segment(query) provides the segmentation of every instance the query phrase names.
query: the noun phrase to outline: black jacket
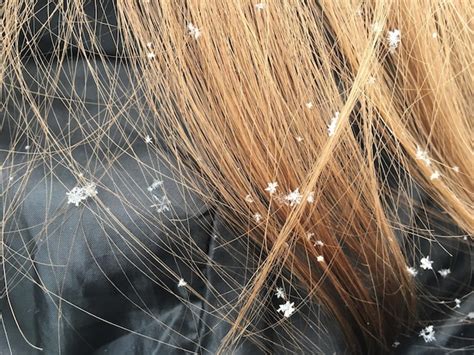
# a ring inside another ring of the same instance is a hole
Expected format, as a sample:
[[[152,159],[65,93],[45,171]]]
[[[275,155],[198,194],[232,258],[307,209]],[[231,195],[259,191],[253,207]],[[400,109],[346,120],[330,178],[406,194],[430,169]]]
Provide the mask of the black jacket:
[[[24,69],[22,73],[29,95],[19,93],[20,81],[7,69],[3,89],[0,128],[1,200],[3,252],[0,286],[0,354],[33,354],[41,352],[28,344],[41,348],[45,354],[157,354],[214,353],[231,325],[223,319],[236,317],[240,294],[257,266],[258,248],[223,224],[217,210],[202,201],[196,193],[180,183],[172,156],[156,157],[149,144],[159,145],[162,138],[155,131],[152,144],[144,141],[146,122],[134,122],[134,117],[143,117],[144,100],[136,92],[140,81],[130,75],[128,61],[121,58],[120,37],[115,28],[114,4],[110,2],[87,2],[85,9],[96,26],[95,31],[105,58],[94,55],[90,39],[77,24],[65,58],[60,62],[52,50],[62,45],[58,32],[62,16],[46,1],[38,1],[35,18],[28,22],[20,39]],[[469,313],[474,311],[474,296],[471,285],[472,263],[470,250],[458,243],[431,242],[412,236],[419,247],[419,254],[406,256],[413,265],[428,253],[435,262],[435,270],[420,271],[417,277],[420,287],[420,317],[425,325],[434,325],[436,340],[427,344],[419,334],[421,327],[394,341],[394,352],[409,354],[458,352],[472,353],[474,335]],[[298,311],[286,320],[276,311],[282,300],[275,296],[258,306],[259,311],[249,329],[254,335],[241,341],[235,348],[236,354],[343,353],[348,351],[338,325],[317,302],[302,301],[304,292],[280,277],[268,281],[267,290],[274,293],[275,287],[283,287],[289,299],[295,301]],[[426,219],[421,209],[407,212],[401,208],[399,213],[407,223],[426,227],[439,236],[463,235],[452,223]],[[67,194],[84,179],[97,184],[97,198],[88,198],[76,206],[68,202]],[[46,120],[51,138],[46,139],[28,100],[33,100]],[[162,213],[157,212],[153,195],[165,192],[170,202]],[[438,207],[430,198],[411,185],[419,206]],[[81,41],[90,55],[78,54],[77,41]],[[444,279],[436,271],[450,267],[451,273]],[[436,308],[423,300],[436,297]],[[93,79],[90,65],[99,76],[99,80]],[[163,182],[151,188],[155,179]],[[47,158],[38,150],[49,151]],[[179,287],[181,277],[187,284]],[[59,147],[69,147],[67,154]]]

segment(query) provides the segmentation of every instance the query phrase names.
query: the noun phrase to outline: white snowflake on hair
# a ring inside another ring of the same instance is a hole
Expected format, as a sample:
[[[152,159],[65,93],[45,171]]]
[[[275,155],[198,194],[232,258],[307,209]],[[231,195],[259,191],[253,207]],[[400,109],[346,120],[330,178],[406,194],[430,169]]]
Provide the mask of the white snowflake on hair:
[[[430,166],[431,164],[431,160],[428,155],[427,151],[422,149],[421,147],[417,146],[416,153],[416,159],[418,160],[422,160],[425,164],[426,166]]]
[[[265,9],[267,4],[263,2],[261,2],[256,4],[255,5],[255,9],[261,11]]]
[[[375,84],[376,80],[377,79],[373,76],[369,76],[368,80],[368,84],[371,85]]]
[[[466,317],[468,319],[472,319],[470,320],[474,319],[474,312],[469,312]]]
[[[308,195],[307,200],[307,202],[311,204],[312,203],[314,203],[315,199],[315,194],[312,190]]]
[[[311,109],[313,107],[313,103],[310,101],[305,104],[308,109]]]
[[[153,195],[153,197],[157,202],[157,203],[150,206],[150,207],[154,208],[152,207],[156,208],[157,212],[160,213],[165,212],[170,210],[171,201],[170,201],[166,195],[162,195],[164,196],[161,198],[156,197],[158,196]]]
[[[293,206],[301,203],[302,197],[301,193],[299,192],[299,188],[297,188],[284,197],[284,199],[291,205],[289,206]]]
[[[426,270],[429,269],[433,269],[432,265],[433,263],[433,261],[429,259],[429,256],[425,257],[423,257],[420,261],[420,266],[421,268]]]
[[[460,171],[459,166],[454,166],[452,167],[453,171],[458,172]]]
[[[148,52],[147,54],[147,58],[150,59],[150,60],[155,58],[156,56],[154,52]]]
[[[335,112],[334,116],[332,118],[327,130],[330,137],[334,135],[339,119],[340,112]]]
[[[193,39],[198,39],[201,35],[202,34],[200,29],[191,23],[187,23],[189,24],[187,26],[189,35],[190,35],[195,38]]]
[[[277,287],[275,295],[277,298],[281,298],[285,300],[286,298],[286,296],[283,288],[281,287]]]
[[[152,139],[148,134],[145,138],[145,143],[149,144],[152,143]]]
[[[68,204],[74,204],[76,207],[80,205],[78,204],[89,197],[95,197],[97,194],[96,184],[94,183],[88,183],[83,187],[79,187],[77,186],[68,192],[66,194],[68,198]]]
[[[156,179],[155,179],[151,185],[147,188],[148,192],[149,190],[150,192],[163,185],[163,181]]]
[[[254,201],[253,197],[249,194],[248,193],[245,197],[245,201],[248,203],[253,203]]]
[[[323,263],[325,262],[324,256],[320,255],[318,255],[316,259],[318,262]]]
[[[453,308],[460,308],[461,300],[456,298],[454,301],[455,303],[455,307]]]
[[[312,240],[311,239],[315,234],[311,232],[308,232],[306,235],[308,241]]]
[[[399,341],[395,341],[392,345],[393,348],[397,348],[400,344],[400,342]]]
[[[183,287],[187,286],[187,282],[182,278],[181,278],[178,283],[178,287]]]
[[[303,141],[305,139],[301,136],[296,136],[295,138],[298,143],[299,141],[299,143]]]
[[[417,276],[418,272],[416,269],[417,268],[411,267],[407,267],[407,270],[410,275],[414,277]]]
[[[383,28],[382,24],[381,24],[377,22],[376,22],[372,24],[371,27],[372,32],[376,33],[376,34],[381,32]]]
[[[278,185],[278,183],[276,182],[269,182],[267,188],[266,187],[265,191],[269,192],[270,195],[274,194],[276,192]]]
[[[387,38],[389,45],[390,52],[394,52],[398,47],[401,41],[401,33],[399,29],[394,29],[393,31],[389,31],[388,34]]]
[[[439,171],[437,170],[436,170],[431,174],[430,179],[430,180],[434,180],[439,179],[441,175]]]
[[[254,214],[253,217],[256,223],[258,223],[262,220],[262,216],[261,214],[257,212],[257,213]]]
[[[435,333],[433,325],[430,325],[421,330],[419,334],[419,337],[423,337],[424,341],[427,342],[431,342],[437,339],[435,337],[434,335]]]
[[[437,38],[438,37],[438,33],[437,32],[433,32],[432,34],[432,38]]]
[[[442,276],[444,278],[446,278],[451,272],[450,268],[446,268],[448,269],[442,269],[437,272],[441,275],[439,276]]]
[[[294,307],[294,302],[287,301],[286,303],[280,305],[278,311],[279,312],[283,312],[285,317],[287,318],[291,316],[295,311],[296,310]]]
[[[313,244],[316,246],[324,246],[324,242],[320,241],[322,240],[318,240]]]

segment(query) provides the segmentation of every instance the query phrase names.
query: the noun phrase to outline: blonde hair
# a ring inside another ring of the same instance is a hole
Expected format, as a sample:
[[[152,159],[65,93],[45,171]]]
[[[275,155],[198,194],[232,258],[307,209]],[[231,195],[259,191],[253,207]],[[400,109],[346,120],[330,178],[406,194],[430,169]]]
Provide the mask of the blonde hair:
[[[472,190],[472,100],[473,94],[471,4],[467,1],[270,1],[259,7],[248,1],[140,1],[118,0],[117,5],[117,26],[121,43],[118,56],[130,65],[129,78],[138,78],[128,99],[119,108],[102,77],[96,76],[100,96],[104,97],[111,121],[94,123],[85,139],[98,147],[112,125],[125,123],[141,137],[149,135],[155,143],[161,139],[167,146],[150,145],[151,152],[164,158],[174,157],[176,178],[219,212],[236,233],[252,239],[266,254],[235,307],[240,310],[221,346],[221,352],[231,350],[244,335],[251,338],[246,325],[257,315],[264,299],[260,294],[270,275],[285,268],[305,287],[309,297],[322,303],[339,323],[346,338],[354,340],[352,350],[373,352],[387,348],[402,328],[416,322],[416,285],[407,270],[407,256],[402,246],[414,255],[416,246],[409,237],[410,233],[434,237],[401,220],[397,208],[401,205],[408,210],[418,207],[412,196],[412,185],[427,192],[460,228],[470,235],[474,229]],[[14,117],[36,151],[32,163],[58,153],[69,165],[75,176],[82,171],[75,165],[67,138],[53,135],[39,105],[28,90],[22,70],[22,49],[17,46],[21,25],[32,16],[33,7],[28,1],[8,0],[4,4],[2,78],[15,77],[23,102],[33,114],[34,125],[23,117]],[[74,42],[92,72],[96,71],[91,55],[105,62],[110,60],[99,42],[92,23],[84,16],[82,0],[73,1],[66,8],[60,1],[56,11],[65,12],[58,43],[50,54],[61,62],[67,59],[67,43]],[[48,73],[47,82],[40,83],[46,93],[58,83],[50,62],[38,59],[35,63]],[[120,117],[120,111],[141,102],[135,117]],[[105,154],[108,163],[113,162],[122,151],[95,150],[94,154]],[[119,79],[111,66],[106,82],[115,87]],[[432,218],[449,218],[427,208],[425,213]],[[73,23],[82,23],[81,33],[74,32]],[[133,144],[123,132],[124,148]],[[274,181],[276,192],[264,190]],[[35,59],[34,48],[28,43]],[[182,173],[183,167],[192,173]]]

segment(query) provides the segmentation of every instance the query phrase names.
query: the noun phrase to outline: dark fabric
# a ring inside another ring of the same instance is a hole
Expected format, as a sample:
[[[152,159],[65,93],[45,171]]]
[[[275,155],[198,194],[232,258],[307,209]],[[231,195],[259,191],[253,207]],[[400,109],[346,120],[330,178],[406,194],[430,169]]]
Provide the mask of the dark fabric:
[[[95,34],[106,59],[80,57],[75,49],[79,40],[94,54],[89,36],[80,36],[81,26],[75,27],[76,40],[71,42],[68,57],[60,64],[51,52],[58,43],[61,16],[48,1],[39,1],[36,6],[37,15],[30,23],[23,40],[25,70],[23,74],[30,94],[46,118],[51,137],[46,139],[26,98],[17,92],[18,81],[7,73],[2,106],[0,133],[0,163],[3,252],[0,301],[0,354],[160,354],[215,353],[231,324],[225,320],[235,318],[240,294],[257,268],[260,251],[248,239],[225,226],[218,211],[180,181],[193,175],[183,167],[178,175],[172,155],[159,157],[150,150],[134,118],[152,114],[143,112],[144,100],[138,95],[140,83],[131,78],[126,61],[118,58],[121,51],[112,1],[86,2],[85,11],[97,25]],[[466,317],[474,308],[472,289],[472,252],[463,244],[443,241],[443,236],[458,235],[462,241],[462,232],[451,223],[429,219],[423,213],[423,208],[439,208],[419,189],[411,184],[418,208],[410,211],[401,204],[397,213],[407,225],[422,226],[440,238],[436,241],[413,236],[413,243],[419,246],[415,253],[406,248],[408,262],[419,269],[420,318],[425,325],[434,324],[437,340],[427,344],[419,334],[421,327],[395,341],[401,343],[392,350],[399,354],[473,353],[473,322]],[[253,335],[245,338],[233,348],[235,354],[303,354],[348,352],[338,325],[321,305],[306,298],[303,290],[283,279],[272,278],[263,290],[274,294],[275,287],[282,287],[299,310],[286,320],[276,310],[282,301],[274,296],[256,305],[258,312],[248,328]],[[78,170],[86,179],[97,183],[98,199],[89,199],[77,206],[67,203],[66,193],[81,181]],[[156,178],[164,182],[158,189],[166,193],[171,202],[169,211],[159,213],[151,207],[155,202],[147,188]],[[420,270],[419,259],[427,254],[435,261],[435,270]],[[50,150],[47,160],[34,153],[37,146]],[[449,267],[453,273],[442,279],[436,270]],[[159,127],[148,124],[156,132],[154,144],[160,145]],[[72,147],[70,156],[57,150],[60,146]],[[428,306],[427,297],[438,299],[437,306]],[[188,283],[190,287],[177,287],[180,277]],[[56,85],[44,85],[57,75]],[[21,134],[27,126],[34,136]],[[91,65],[99,76],[98,81],[92,76]],[[455,298],[461,299],[460,308],[455,308]],[[35,350],[24,339],[43,350]],[[104,87],[111,96],[103,97]]]

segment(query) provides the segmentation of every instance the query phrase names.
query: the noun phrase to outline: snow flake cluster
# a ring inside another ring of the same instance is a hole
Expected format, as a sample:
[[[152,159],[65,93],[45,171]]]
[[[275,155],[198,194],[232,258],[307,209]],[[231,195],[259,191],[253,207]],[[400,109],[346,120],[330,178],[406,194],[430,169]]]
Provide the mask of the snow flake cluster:
[[[74,204],[76,207],[79,206],[79,203],[85,200],[89,197],[94,198],[97,194],[96,183],[89,183],[81,187],[77,187],[79,186],[74,187],[71,191],[67,192],[66,194],[68,198],[68,204]]]
[[[427,342],[431,342],[436,340],[434,333],[435,335],[433,324],[422,329],[419,334],[419,337],[423,337],[424,341]]]
[[[388,32],[387,40],[389,45],[389,49],[392,54],[398,47],[401,41],[401,33],[399,29],[395,29],[393,30]]]
[[[197,40],[201,35],[202,34],[200,29],[193,24],[189,22],[187,26],[189,35],[193,37],[193,38]]]

